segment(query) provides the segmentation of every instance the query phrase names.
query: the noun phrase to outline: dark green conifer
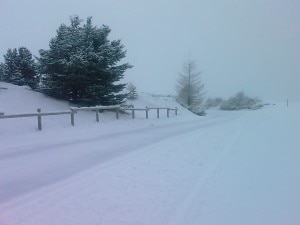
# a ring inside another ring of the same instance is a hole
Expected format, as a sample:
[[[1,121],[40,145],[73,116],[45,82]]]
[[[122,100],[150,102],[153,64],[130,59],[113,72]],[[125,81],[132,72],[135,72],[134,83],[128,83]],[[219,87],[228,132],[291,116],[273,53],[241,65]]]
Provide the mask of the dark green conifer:
[[[71,17],[71,18],[71,25],[69,26],[62,24],[57,31],[57,36],[50,41],[49,50],[40,50],[40,56],[39,60],[41,71],[43,75],[42,83],[43,85],[43,92],[51,96],[70,101],[83,105],[92,105],[99,104],[103,105],[120,104],[123,102],[126,95],[120,93],[126,85],[118,83],[123,77],[126,70],[132,66],[127,63],[121,64],[117,64],[126,56],[126,52],[120,40],[109,41],[108,36],[111,31],[108,26],[103,25],[102,27],[93,26],[91,16],[82,27],[82,22],[78,16]]]

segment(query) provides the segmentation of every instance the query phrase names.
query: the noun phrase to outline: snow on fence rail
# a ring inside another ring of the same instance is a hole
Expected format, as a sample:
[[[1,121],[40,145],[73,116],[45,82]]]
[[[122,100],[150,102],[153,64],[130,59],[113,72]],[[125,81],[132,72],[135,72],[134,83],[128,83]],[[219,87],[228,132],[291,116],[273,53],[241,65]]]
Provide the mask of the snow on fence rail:
[[[175,115],[177,116],[178,107],[177,109],[177,107],[173,108],[169,108],[155,107],[151,107],[147,109],[156,109],[157,111],[157,118],[159,118],[160,114],[160,110],[164,110],[163,109],[167,110],[167,117],[169,117],[169,112],[171,111],[175,111]]]
[[[116,119],[119,119],[119,111],[121,107],[118,105],[115,105],[111,106],[102,106],[86,107],[73,107],[69,108],[72,109],[70,110],[75,112],[82,111],[95,111],[96,115],[96,121],[99,122],[99,111],[102,110],[115,110],[116,112]]]
[[[149,117],[148,115],[149,110],[156,109],[157,111],[157,118],[159,118],[159,111],[162,110],[167,110],[167,117],[169,117],[169,112],[171,111],[175,111],[175,115],[177,116],[178,107],[173,108],[159,107],[132,108],[128,108],[122,107],[118,105],[114,105],[112,106],[105,106],[83,107],[70,107],[70,111],[54,112],[47,112],[43,113],[42,114],[41,109],[37,109],[37,113],[17,114],[5,115],[4,112],[0,112],[0,119],[16,118],[27,117],[37,117],[38,123],[38,129],[42,131],[42,116],[61,115],[70,114],[71,118],[71,125],[74,126],[75,124],[75,117],[74,115],[79,111],[95,111],[96,115],[96,121],[99,122],[99,111],[106,110],[115,110],[116,114],[116,119],[119,119],[119,111],[132,111],[132,117],[134,120],[135,116],[135,111],[145,111],[146,113],[146,119],[150,118]]]
[[[158,110],[157,111],[157,118],[161,117],[160,116],[160,110],[167,110],[167,117],[169,117],[169,112],[171,111],[175,111],[175,115],[177,115],[178,108],[177,107],[173,108],[159,107],[147,107],[145,108],[122,108],[122,110],[127,110],[132,111],[132,117],[134,120],[135,116],[135,111],[145,111],[146,113],[146,119],[148,119],[148,111],[154,109]]]
[[[146,113],[146,119],[148,119],[148,113],[149,109],[147,107],[145,108],[122,108],[123,111],[132,111],[132,117],[134,120],[135,116],[135,111],[145,111]]]
[[[14,118],[29,117],[37,117],[38,121],[38,129],[41,130],[42,130],[42,116],[60,115],[69,114],[71,115],[71,124],[74,125],[74,113],[77,113],[72,111],[56,112],[49,112],[43,113],[42,114],[41,109],[37,109],[37,113],[18,114],[5,115],[4,112],[2,116],[0,113],[0,119]]]

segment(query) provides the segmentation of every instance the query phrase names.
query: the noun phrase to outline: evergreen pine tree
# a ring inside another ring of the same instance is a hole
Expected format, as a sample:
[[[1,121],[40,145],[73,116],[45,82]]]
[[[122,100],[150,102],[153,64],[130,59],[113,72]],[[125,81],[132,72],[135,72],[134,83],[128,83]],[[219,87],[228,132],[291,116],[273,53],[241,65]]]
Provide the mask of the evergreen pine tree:
[[[27,85],[34,89],[35,89],[38,82],[38,78],[36,64],[34,60],[32,55],[28,49],[24,47],[21,47],[17,50],[16,48],[12,49],[8,49],[7,53],[4,56],[4,62],[1,67],[2,67],[2,76],[1,80],[18,85]]]
[[[5,81],[4,68],[4,63],[0,62],[0,81]]]
[[[39,61],[43,79],[42,78],[43,90],[45,94],[84,105],[92,105],[99,104],[103,105],[120,104],[123,102],[126,95],[120,93],[127,84],[117,84],[123,77],[126,70],[132,66],[127,63],[119,65],[117,63],[126,56],[126,51],[123,51],[124,47],[119,40],[109,41],[108,36],[111,31],[108,26],[97,27],[92,25],[92,17],[88,18],[85,24],[81,26],[81,19],[77,16],[71,17],[71,25],[69,26],[62,24],[57,31],[56,37],[51,40],[49,46],[50,50],[40,50],[40,56]]]
[[[18,50],[18,64],[19,62],[18,68],[21,75],[20,83],[23,85],[27,85],[33,89],[36,89],[39,81],[39,78],[37,72],[37,67],[35,62],[31,53],[28,49],[24,47],[20,47]]]
[[[21,75],[20,71],[18,67],[19,65],[19,61],[18,52],[16,48],[12,49],[8,49],[6,55],[4,55],[4,70],[3,68],[4,76],[4,81],[18,85],[22,85],[21,80]]]

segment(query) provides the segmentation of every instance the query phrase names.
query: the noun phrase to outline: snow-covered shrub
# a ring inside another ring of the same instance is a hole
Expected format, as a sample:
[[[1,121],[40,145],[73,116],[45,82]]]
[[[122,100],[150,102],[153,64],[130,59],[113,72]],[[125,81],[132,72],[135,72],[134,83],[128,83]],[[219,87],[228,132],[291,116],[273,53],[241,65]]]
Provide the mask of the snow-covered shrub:
[[[238,92],[235,96],[229,98],[228,100],[224,101],[223,102],[220,107],[220,109],[225,110],[235,110],[248,109],[252,109],[252,110],[261,108],[263,105],[259,102],[261,102],[259,99],[255,98],[251,98],[247,96],[242,92]]]
[[[223,101],[223,99],[219,97],[215,98],[208,98],[205,103],[205,106],[208,110],[208,108],[217,107],[221,105]]]

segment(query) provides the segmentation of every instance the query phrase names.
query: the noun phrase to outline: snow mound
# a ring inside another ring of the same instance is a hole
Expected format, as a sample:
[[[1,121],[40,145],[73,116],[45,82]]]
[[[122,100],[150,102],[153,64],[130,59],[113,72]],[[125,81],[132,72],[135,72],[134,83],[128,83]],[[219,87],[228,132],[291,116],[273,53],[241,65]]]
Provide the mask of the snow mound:
[[[31,88],[26,86],[18,86],[8,83],[0,82],[0,98],[1,106],[0,111],[6,114],[10,114],[31,113],[36,112],[36,108],[41,108],[44,112],[51,111],[59,111],[68,110],[70,107],[70,103],[52,98],[44,95],[44,94],[31,90]],[[182,109],[182,108],[176,101],[175,96],[165,95],[158,95],[142,92],[141,91],[138,98],[134,100],[128,100],[127,104],[133,105],[136,107],[165,107],[174,108],[176,107]]]
[[[138,98],[134,100],[128,100],[128,103],[133,105],[136,107],[167,107],[172,108],[179,107],[181,108],[179,104],[176,101],[175,97],[170,95],[160,95],[142,92],[140,92]]]
[[[69,105],[67,102],[63,101],[56,100],[46,96],[45,95],[34,91],[27,86],[18,86],[11,84],[0,82],[0,98],[1,106],[0,111],[6,114],[12,114],[31,113],[36,112],[37,108],[41,108],[44,111],[63,111],[69,109]]]

